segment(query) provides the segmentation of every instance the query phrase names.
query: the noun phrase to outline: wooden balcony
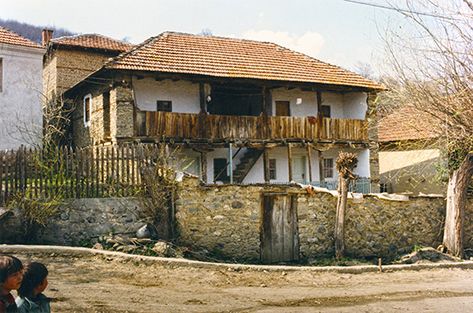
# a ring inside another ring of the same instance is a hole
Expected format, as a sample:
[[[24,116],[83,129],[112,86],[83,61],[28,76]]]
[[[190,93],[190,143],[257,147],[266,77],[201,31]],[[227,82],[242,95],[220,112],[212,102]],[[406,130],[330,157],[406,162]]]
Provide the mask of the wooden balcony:
[[[142,111],[137,113],[135,132],[137,137],[149,137],[175,139],[199,139],[224,140],[228,139],[247,140],[317,140],[340,141],[367,141],[367,122],[362,120],[321,118],[311,117],[285,117],[273,116],[267,117],[216,115]]]

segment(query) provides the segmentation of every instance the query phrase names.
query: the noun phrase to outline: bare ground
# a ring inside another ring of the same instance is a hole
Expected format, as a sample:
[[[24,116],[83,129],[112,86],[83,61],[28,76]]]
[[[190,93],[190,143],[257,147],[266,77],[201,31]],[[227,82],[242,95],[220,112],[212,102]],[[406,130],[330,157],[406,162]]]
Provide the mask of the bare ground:
[[[24,261],[32,259],[44,262],[50,270],[50,285],[45,294],[53,298],[52,308],[54,312],[203,312],[256,312],[260,313],[299,312],[473,312],[473,269],[426,269],[418,271],[405,271],[353,274],[299,270],[293,271],[269,271],[253,269],[238,269],[227,267],[200,267],[165,264],[147,265],[140,261],[100,255],[80,256],[68,253],[24,253],[16,254]]]

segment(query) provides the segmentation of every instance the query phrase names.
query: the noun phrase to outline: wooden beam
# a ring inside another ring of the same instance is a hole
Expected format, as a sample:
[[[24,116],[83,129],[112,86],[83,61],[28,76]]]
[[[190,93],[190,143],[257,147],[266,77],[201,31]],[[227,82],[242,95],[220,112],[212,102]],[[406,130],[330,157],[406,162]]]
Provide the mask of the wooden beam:
[[[271,116],[272,114],[272,96],[271,89],[266,87],[264,87],[264,99],[263,101],[264,105],[264,109],[263,114],[267,116]]]
[[[290,183],[293,179],[292,162],[292,145],[293,144],[289,143],[287,145],[288,164],[288,179]]]
[[[207,171],[207,152],[203,151],[201,153],[201,179],[206,183],[208,182]]]
[[[264,179],[266,183],[270,183],[270,176],[269,159],[269,153],[267,148],[265,146],[263,153],[264,171]]]
[[[319,180],[321,184],[325,179],[323,173],[323,162],[322,153],[319,149],[318,152],[319,168]]]
[[[204,83],[202,82],[200,82],[199,85],[199,91],[200,109],[200,113],[206,113],[206,104]]]
[[[317,91],[316,94],[317,103],[317,107],[318,113],[317,113],[320,118],[321,114],[322,100],[322,95],[321,91]]]
[[[310,144],[308,144],[307,147],[308,162],[309,178],[309,183],[313,182],[312,181],[312,164],[311,151],[312,149]]]
[[[233,154],[232,143],[229,143],[229,148],[228,152],[229,158],[228,166],[228,170],[230,182],[230,184],[233,184]]]

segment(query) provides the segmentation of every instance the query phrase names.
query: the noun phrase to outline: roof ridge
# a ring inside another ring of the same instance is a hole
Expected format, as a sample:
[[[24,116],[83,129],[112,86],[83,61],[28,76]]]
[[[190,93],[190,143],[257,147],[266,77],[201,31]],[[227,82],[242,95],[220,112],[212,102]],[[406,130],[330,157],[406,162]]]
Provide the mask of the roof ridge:
[[[113,38],[102,34],[94,33],[87,33],[83,34],[78,34],[66,36],[57,37],[50,40],[53,42],[57,42],[58,40],[67,39],[72,39],[81,37],[86,36],[95,36],[114,41],[119,42],[124,44],[133,45],[132,43],[127,42],[123,40]]]
[[[276,46],[281,48],[292,52],[315,61],[334,67],[340,70],[348,72],[354,75],[356,75],[363,79],[372,83],[374,83],[381,86],[385,88],[386,87],[382,84],[371,79],[369,79],[351,70],[346,69],[338,65],[333,64],[316,58],[306,54],[283,46],[276,43],[271,43]]]
[[[149,44],[163,35],[164,33],[159,34],[159,35],[151,37],[147,39],[143,42],[137,45],[135,45],[130,49],[121,53],[115,57],[109,59],[102,67],[103,68],[107,68],[108,66],[113,64],[120,59],[126,56],[131,54],[137,50]]]

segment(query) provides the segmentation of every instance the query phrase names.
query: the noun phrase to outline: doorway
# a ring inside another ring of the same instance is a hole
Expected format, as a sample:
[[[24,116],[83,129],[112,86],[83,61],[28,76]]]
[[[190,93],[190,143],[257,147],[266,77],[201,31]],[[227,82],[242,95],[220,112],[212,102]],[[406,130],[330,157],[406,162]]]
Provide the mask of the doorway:
[[[264,263],[281,263],[299,261],[299,245],[297,215],[297,196],[295,195],[272,193],[263,195],[263,218],[261,238],[261,261]]]

